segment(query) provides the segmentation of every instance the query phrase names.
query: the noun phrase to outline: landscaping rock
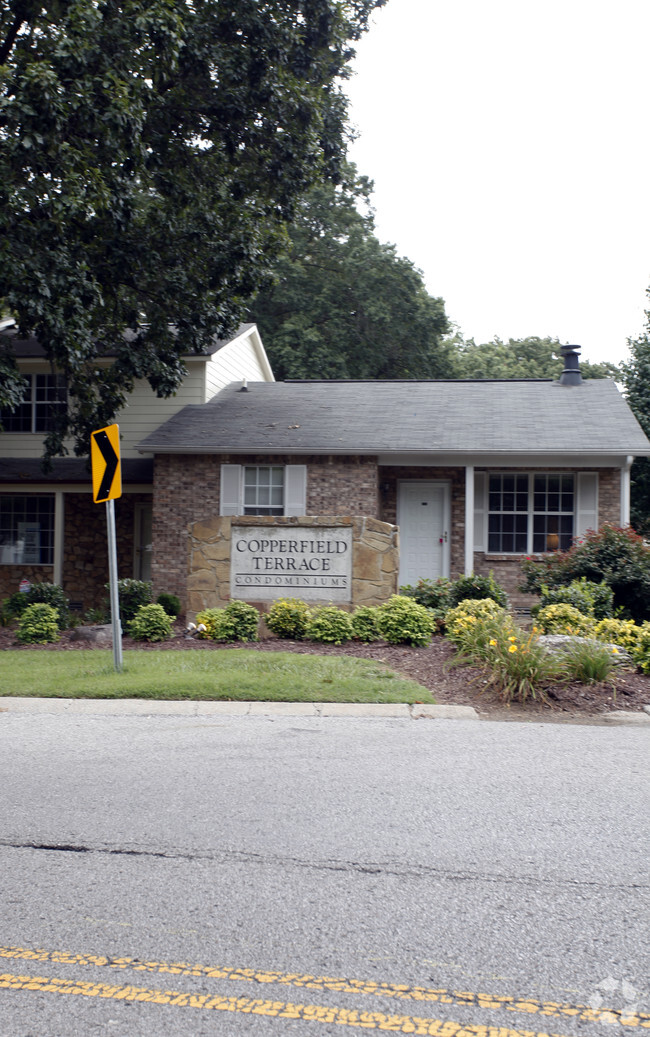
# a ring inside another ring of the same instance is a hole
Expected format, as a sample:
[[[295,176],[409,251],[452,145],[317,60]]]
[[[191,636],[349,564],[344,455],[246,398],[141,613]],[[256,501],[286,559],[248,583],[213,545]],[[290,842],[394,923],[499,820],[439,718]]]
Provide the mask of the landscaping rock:
[[[95,644],[112,644],[112,624],[104,624],[106,625],[85,626],[83,625],[75,627],[70,634],[70,641],[84,641]]]
[[[612,660],[617,665],[627,667],[635,667],[634,662],[629,652],[622,647],[614,644],[601,642],[596,640],[578,636],[554,634],[555,635],[540,635],[539,642],[552,654],[557,655],[570,650],[573,645],[578,643],[599,645],[608,648],[611,652],[616,648],[616,652],[612,654]]]

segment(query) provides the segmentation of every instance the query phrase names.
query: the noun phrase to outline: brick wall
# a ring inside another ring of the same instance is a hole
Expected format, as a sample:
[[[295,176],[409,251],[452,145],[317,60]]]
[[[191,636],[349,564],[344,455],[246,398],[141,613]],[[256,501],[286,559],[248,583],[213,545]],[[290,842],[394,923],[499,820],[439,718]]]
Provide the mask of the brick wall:
[[[363,515],[379,519],[378,482],[378,469],[376,458],[352,457],[316,457],[308,459],[307,490],[307,515]],[[297,458],[294,463],[301,463],[301,459]]]

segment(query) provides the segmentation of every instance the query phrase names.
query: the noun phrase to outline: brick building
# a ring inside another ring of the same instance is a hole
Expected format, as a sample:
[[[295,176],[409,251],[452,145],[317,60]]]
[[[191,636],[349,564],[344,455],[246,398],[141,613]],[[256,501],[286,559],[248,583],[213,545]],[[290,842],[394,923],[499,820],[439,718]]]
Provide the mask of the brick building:
[[[142,387],[118,420],[124,440],[124,496],[117,503],[120,576],[153,577],[155,590],[175,592],[187,607],[189,526],[220,516],[364,516],[400,527],[399,585],[429,578],[490,570],[513,593],[517,588],[521,556],[568,547],[572,539],[605,522],[629,523],[630,466],[635,456],[650,454],[650,445],[613,380],[581,380],[576,349],[565,346],[565,372],[558,381],[275,382],[255,327],[247,325],[229,343],[218,343],[210,357],[187,357],[188,375],[183,391],[173,401],[158,401]],[[79,472],[80,462],[62,458],[49,478],[39,473],[35,406],[32,402],[31,455],[25,452],[26,431],[21,434],[23,457],[12,456],[13,432],[0,435],[0,597],[16,589],[20,577],[53,579],[86,608],[101,596],[106,579],[104,518],[92,502],[88,471]],[[34,541],[26,554],[24,535],[29,523],[40,533],[39,562]],[[47,508],[36,499],[50,498]]]

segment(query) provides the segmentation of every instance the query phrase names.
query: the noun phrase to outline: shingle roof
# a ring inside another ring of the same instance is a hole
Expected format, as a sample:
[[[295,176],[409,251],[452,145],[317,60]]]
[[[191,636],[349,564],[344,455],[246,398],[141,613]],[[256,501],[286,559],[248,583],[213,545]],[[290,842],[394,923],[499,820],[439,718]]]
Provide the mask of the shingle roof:
[[[19,359],[38,359],[46,357],[45,350],[37,338],[32,335],[21,339],[16,328],[12,323],[4,327],[0,326],[0,344],[4,343],[8,345],[11,351]],[[204,353],[196,353],[189,351],[183,355],[197,357],[213,355],[230,342],[249,331],[254,326],[251,322],[239,326],[232,335],[224,339],[214,338],[211,344]],[[103,355],[107,357],[114,355],[110,350]]]
[[[391,452],[490,453],[650,454],[650,444],[612,379],[586,381],[580,386],[565,386],[553,381],[414,381],[250,383],[246,393],[234,382],[206,404],[184,408],[137,445],[146,453],[386,453]]]

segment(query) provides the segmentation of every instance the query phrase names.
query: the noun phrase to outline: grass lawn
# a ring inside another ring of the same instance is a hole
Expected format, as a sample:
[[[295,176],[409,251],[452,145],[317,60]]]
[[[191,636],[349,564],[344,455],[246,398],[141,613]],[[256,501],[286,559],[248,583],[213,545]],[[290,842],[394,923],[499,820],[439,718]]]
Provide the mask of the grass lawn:
[[[117,698],[329,702],[410,703],[435,701],[428,689],[371,661],[341,656],[299,655],[287,652],[264,653],[241,649],[218,652],[151,652],[125,651],[123,673],[114,672],[112,650],[91,649],[71,652],[9,651],[0,653],[0,696],[24,696],[70,698]]]

